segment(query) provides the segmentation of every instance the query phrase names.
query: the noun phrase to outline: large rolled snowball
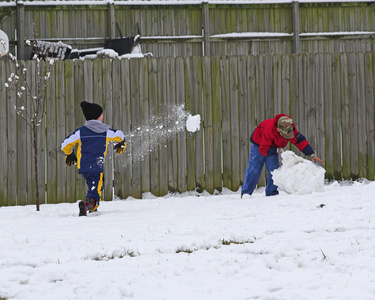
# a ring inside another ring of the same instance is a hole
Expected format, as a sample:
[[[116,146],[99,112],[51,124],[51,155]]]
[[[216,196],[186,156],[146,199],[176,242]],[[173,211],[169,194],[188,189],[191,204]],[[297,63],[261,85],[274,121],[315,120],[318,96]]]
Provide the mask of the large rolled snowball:
[[[306,194],[323,190],[324,186],[324,179],[325,169],[322,167],[317,165],[312,162],[301,157],[290,151],[284,151],[281,155],[282,163],[281,167],[271,172],[274,182],[274,184],[278,186],[279,191],[284,191],[290,194]]]

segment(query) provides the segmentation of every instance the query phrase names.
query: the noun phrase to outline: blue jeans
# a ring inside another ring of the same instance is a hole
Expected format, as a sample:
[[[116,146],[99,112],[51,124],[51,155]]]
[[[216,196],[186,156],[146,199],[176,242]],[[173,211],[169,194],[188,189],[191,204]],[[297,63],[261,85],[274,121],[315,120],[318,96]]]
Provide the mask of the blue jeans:
[[[280,192],[277,191],[277,186],[273,184],[271,172],[279,167],[279,157],[277,153],[271,156],[263,156],[259,151],[259,146],[252,144],[251,145],[249,160],[248,166],[246,172],[245,179],[241,191],[241,196],[246,193],[251,195],[256,187],[262,171],[264,163],[268,172],[267,183],[265,193],[266,191],[266,196],[276,195]]]

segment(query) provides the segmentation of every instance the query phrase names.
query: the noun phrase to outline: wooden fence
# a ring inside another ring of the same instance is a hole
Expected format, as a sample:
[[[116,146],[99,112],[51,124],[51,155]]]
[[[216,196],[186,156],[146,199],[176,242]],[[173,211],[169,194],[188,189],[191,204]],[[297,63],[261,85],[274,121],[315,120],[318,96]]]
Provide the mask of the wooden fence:
[[[326,179],[354,179],[362,177],[374,180],[375,172],[375,105],[374,101],[375,53],[359,53],[240,56],[230,57],[203,57],[140,59],[67,61],[57,63],[54,67],[47,92],[47,112],[39,138],[42,203],[72,202],[85,197],[85,183],[74,167],[64,166],[64,155],[60,149],[61,141],[76,128],[82,125],[84,120],[79,104],[82,100],[93,101],[104,106],[106,123],[129,133],[149,119],[153,110],[163,105],[175,105],[184,104],[191,115],[200,114],[202,119],[201,130],[195,133],[182,132],[148,155],[140,162],[135,162],[134,157],[139,151],[129,139],[126,154],[115,157],[110,149],[106,163],[105,200],[112,200],[112,190],[120,198],[134,197],[139,199],[145,191],[159,196],[176,191],[206,190],[211,193],[224,187],[236,191],[242,183],[247,165],[249,150],[249,136],[257,123],[278,113],[287,113],[294,119],[299,131],[305,135],[317,153],[325,162]],[[14,94],[6,90],[4,85],[11,72],[11,62],[0,61],[0,141],[0,205],[18,205],[34,203],[34,179],[30,133],[22,119],[16,116],[14,109],[16,99]],[[29,60],[26,64],[31,80],[35,71],[35,63]],[[112,181],[112,165],[114,169],[114,181]],[[264,175],[259,184],[265,184]]]
[[[18,4],[0,1],[0,29],[8,34],[11,45],[11,52],[15,53],[15,44],[20,59],[30,59],[31,49],[25,49],[24,38],[33,39],[33,22],[39,39],[51,41],[62,41],[78,49],[103,46],[105,39],[121,36],[115,27],[117,23],[123,35],[129,37],[139,33],[142,37],[142,49],[144,53],[151,52],[156,57],[217,56],[333,52],[366,52],[375,50],[375,2],[303,2],[293,1],[280,3],[243,1],[236,3],[232,1],[208,1],[171,4],[167,2],[153,2],[151,6],[149,1],[109,1],[83,1],[81,5],[78,1],[50,4],[54,2],[25,2],[19,0]]]

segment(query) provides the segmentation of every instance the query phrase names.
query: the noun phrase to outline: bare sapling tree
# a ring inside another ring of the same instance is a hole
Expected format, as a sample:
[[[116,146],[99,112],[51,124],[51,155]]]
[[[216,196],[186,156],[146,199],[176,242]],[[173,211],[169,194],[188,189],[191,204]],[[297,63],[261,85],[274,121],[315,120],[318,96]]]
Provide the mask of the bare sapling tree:
[[[33,60],[35,63],[35,74],[31,74],[31,76],[27,76],[28,72],[24,61],[20,61],[13,55],[9,53],[9,57],[12,62],[12,72],[5,85],[9,90],[15,92],[16,96],[16,105],[13,107],[17,115],[22,118],[31,130],[31,143],[34,151],[33,155],[34,161],[35,189],[36,203],[36,210],[40,211],[39,181],[38,166],[38,136],[43,132],[41,126],[43,120],[46,114],[46,96],[51,72],[56,61],[64,58],[62,56],[50,55],[55,57],[48,57],[48,55],[41,55],[41,50],[45,52],[45,48],[51,47],[50,51],[53,55],[53,51],[52,43],[45,43],[42,45],[35,38],[36,35],[34,31],[34,38],[32,41],[26,40],[26,44],[33,46]],[[33,76],[34,84],[30,81]]]

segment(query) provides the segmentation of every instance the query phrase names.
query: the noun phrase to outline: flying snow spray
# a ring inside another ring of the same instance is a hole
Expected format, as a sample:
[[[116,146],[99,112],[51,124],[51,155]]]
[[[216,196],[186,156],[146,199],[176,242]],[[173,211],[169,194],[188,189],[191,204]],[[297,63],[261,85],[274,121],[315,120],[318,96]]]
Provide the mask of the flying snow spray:
[[[135,126],[131,132],[125,134],[125,139],[129,147],[131,147],[132,151],[126,151],[128,157],[132,156],[132,163],[135,164],[142,161],[151,153],[159,149],[158,148],[166,145],[168,140],[176,139],[178,133],[184,132],[186,128],[190,132],[195,132],[200,129],[200,115],[193,116],[187,111],[185,109],[184,105],[174,105],[172,106],[164,106],[158,107],[156,111],[152,114],[146,122]],[[131,162],[128,158],[127,161]]]

